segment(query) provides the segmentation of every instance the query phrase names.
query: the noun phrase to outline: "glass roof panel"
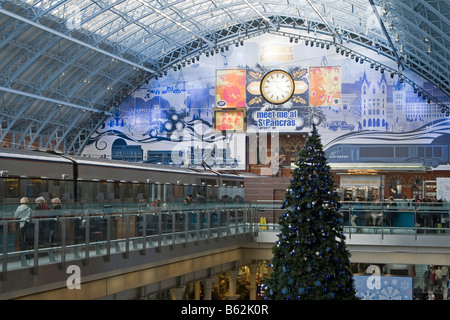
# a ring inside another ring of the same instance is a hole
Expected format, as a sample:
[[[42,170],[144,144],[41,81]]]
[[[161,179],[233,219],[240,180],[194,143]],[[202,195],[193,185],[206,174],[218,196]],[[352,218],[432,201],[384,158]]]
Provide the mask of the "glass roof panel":
[[[215,39],[220,30],[235,25],[240,27],[222,33],[228,38],[233,36],[232,32],[245,32],[245,23],[263,18],[272,30],[279,28],[280,21],[291,21],[286,18],[298,19],[304,22],[302,26],[291,31],[315,36],[320,32],[322,37],[335,36],[343,40],[362,44],[366,47],[376,50],[382,48],[383,54],[399,59],[419,61],[416,65],[424,68],[428,67],[449,77],[450,17],[448,0],[373,0],[373,7],[369,1],[348,0],[199,0],[11,0],[17,3],[35,8],[38,16],[54,16],[57,21],[63,21],[69,28],[74,26],[87,35],[92,34],[96,45],[103,43],[112,45],[122,54],[152,57],[159,57],[177,48],[182,48],[194,39],[202,39],[207,45],[214,46],[219,39]],[[431,45],[417,40],[418,36],[424,39],[428,34]],[[280,27],[292,27],[287,24]]]

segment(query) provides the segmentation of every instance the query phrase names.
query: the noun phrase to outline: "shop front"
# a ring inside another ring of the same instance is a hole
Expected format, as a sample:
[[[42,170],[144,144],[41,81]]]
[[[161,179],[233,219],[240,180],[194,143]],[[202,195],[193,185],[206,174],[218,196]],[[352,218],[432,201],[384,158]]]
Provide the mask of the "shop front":
[[[365,201],[373,201],[379,198],[380,196],[383,197],[384,192],[382,188],[384,184],[384,175],[368,174],[363,174],[359,175],[355,174],[339,174],[340,179],[339,192],[342,200],[348,201],[352,201],[358,198]]]

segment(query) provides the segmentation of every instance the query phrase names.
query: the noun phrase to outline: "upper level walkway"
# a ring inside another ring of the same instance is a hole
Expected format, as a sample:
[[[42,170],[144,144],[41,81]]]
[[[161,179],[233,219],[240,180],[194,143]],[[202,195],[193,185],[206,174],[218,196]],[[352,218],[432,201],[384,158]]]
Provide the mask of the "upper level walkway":
[[[370,263],[425,264],[450,265],[450,239],[449,216],[450,204],[446,202],[439,202],[433,203],[429,202],[418,204],[407,201],[399,201],[393,206],[387,202],[376,203],[372,202],[342,202],[340,210],[344,227],[347,248],[351,251],[351,262]],[[275,205],[270,202],[265,206],[259,205],[259,217],[263,217],[267,225],[259,228],[257,235],[257,243],[274,245],[280,228],[277,224],[279,214],[284,211],[280,209],[281,203]]]
[[[197,203],[189,206],[173,203],[168,207],[150,208],[132,203],[115,203],[75,204],[60,210],[41,211],[27,223],[13,218],[16,206],[2,207],[2,219],[0,223],[0,299],[28,298],[33,299],[97,299],[115,295],[127,290],[141,290],[145,287],[146,293],[163,291],[189,281],[205,278],[260,260],[270,260],[272,256],[271,250],[279,234],[278,216],[282,211],[279,203]],[[400,203],[393,209],[385,204],[365,203],[343,203],[341,210],[347,245],[351,252],[353,262],[431,264],[450,265],[449,204],[439,203],[415,206],[410,203]],[[80,290],[72,289],[81,283]]]

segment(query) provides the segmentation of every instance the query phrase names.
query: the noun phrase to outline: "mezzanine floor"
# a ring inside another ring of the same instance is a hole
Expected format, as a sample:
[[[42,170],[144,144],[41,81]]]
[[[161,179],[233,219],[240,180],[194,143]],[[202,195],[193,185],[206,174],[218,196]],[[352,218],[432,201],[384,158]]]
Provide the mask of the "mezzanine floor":
[[[271,259],[271,249],[279,232],[277,224],[270,221],[278,212],[277,207],[252,203],[228,204],[209,204],[192,208],[174,207],[156,211],[136,211],[101,213],[82,216],[69,214],[37,220],[33,225],[33,237],[27,248],[22,248],[11,234],[17,235],[19,221],[4,219],[1,239],[9,246],[1,246],[1,299],[43,299],[55,297],[62,299],[100,299],[128,290],[140,290],[144,287],[147,295],[178,286],[181,278],[183,282],[209,277],[215,273],[225,272],[258,261]],[[345,225],[346,242],[351,254],[351,261],[357,263],[395,263],[429,265],[450,265],[450,230],[442,225],[437,228],[388,226],[359,226]],[[79,266],[82,290],[70,290],[67,285],[71,275],[68,271],[70,266]],[[41,230],[50,231],[46,221],[54,221],[51,237]]]

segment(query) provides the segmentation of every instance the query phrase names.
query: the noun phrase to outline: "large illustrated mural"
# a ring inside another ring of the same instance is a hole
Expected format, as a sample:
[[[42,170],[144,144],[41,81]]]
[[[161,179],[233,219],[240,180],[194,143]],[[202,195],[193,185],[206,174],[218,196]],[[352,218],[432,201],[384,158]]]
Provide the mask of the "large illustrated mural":
[[[199,166],[206,162],[211,168],[223,168],[235,170],[246,170],[246,135],[253,132],[265,133],[276,132],[294,133],[309,132],[313,124],[317,125],[329,162],[412,162],[434,167],[449,163],[450,123],[440,107],[419,96],[410,85],[398,78],[374,69],[367,63],[357,63],[349,57],[324,49],[291,42],[287,38],[270,35],[264,35],[249,40],[241,47],[208,57],[202,56],[199,61],[178,70],[169,70],[167,76],[152,80],[125,100],[91,138],[83,153],[110,156],[114,159],[170,164],[182,166]],[[287,71],[295,83],[294,93],[288,102],[275,105],[268,102],[261,95],[261,81],[265,74],[275,69]],[[413,74],[406,75],[438,99],[448,104],[449,100],[441,91]],[[363,53],[387,65],[391,63],[375,53]]]
[[[171,165],[195,167],[207,164],[212,167],[234,169],[242,168],[245,164],[245,159],[240,158],[245,152],[245,134],[236,134],[218,131],[214,131],[212,127],[212,116],[215,103],[215,70],[200,67],[196,65],[189,69],[180,71],[162,79],[151,81],[144,87],[136,91],[114,111],[113,116],[104,123],[91,138],[85,152],[87,154],[104,154],[114,159]]]

